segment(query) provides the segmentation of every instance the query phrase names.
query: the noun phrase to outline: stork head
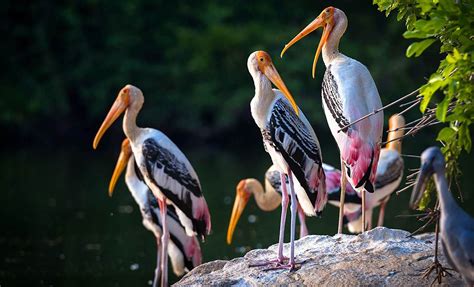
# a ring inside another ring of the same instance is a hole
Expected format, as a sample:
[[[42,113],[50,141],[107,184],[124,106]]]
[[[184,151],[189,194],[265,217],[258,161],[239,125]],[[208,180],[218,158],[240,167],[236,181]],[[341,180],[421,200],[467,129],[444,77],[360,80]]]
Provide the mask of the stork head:
[[[314,58],[312,70],[312,75],[315,79],[316,64],[322,49],[322,48],[326,43],[334,28],[337,23],[341,22],[346,27],[342,27],[342,33],[344,32],[347,26],[347,18],[344,12],[334,7],[327,7],[320,13],[318,17],[309,24],[298,34],[288,43],[285,46],[281,53],[281,57],[283,57],[284,53],[294,44],[312,32],[321,27],[323,28],[323,33],[319,44]]]
[[[129,160],[132,155],[132,150],[128,138],[125,138],[122,143],[121,147],[121,151],[117,162],[111,179],[109,185],[109,196],[112,196],[115,187],[118,179],[125,168]]]
[[[294,99],[281,78],[273,63],[269,54],[264,51],[256,51],[249,56],[247,64],[249,72],[254,79],[258,79],[260,75],[263,75],[279,89],[288,100],[291,104],[297,115],[299,115],[299,110]]]
[[[93,144],[93,148],[96,149],[98,145],[100,140],[105,132],[126,109],[129,108],[139,109],[143,105],[144,99],[143,95],[140,89],[132,85],[127,85],[121,89],[117,97],[110,110],[98,131],[94,139]]]
[[[445,169],[445,160],[443,155],[441,151],[438,147],[430,147],[423,152],[421,156],[421,164],[420,171],[416,180],[416,183],[411,195],[410,206],[414,209],[416,209],[422,197],[426,187],[426,183],[433,173],[444,173]]]
[[[227,244],[231,244],[234,231],[239,220],[248,202],[251,195],[251,181],[248,179],[242,179],[238,184],[236,188],[236,194],[233,207],[231,216],[228,228],[227,237]]]

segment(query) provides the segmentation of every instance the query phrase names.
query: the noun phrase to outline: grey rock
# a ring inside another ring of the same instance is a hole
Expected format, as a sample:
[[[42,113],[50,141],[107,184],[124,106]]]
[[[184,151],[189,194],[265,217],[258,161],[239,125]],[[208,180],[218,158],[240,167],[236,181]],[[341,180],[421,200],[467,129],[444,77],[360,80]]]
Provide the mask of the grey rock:
[[[277,244],[273,245],[266,249],[251,250],[243,257],[233,259],[229,261],[221,260],[209,262],[197,267],[173,286],[429,286],[433,281],[435,275],[431,274],[428,280],[422,277],[423,271],[433,262],[434,254],[434,234],[424,234],[418,237],[409,237],[409,233],[405,231],[379,227],[363,234],[357,235],[338,235],[332,236],[310,235],[295,242],[297,262],[304,262],[297,271],[291,272],[286,270],[264,271],[265,267],[258,267],[248,268],[249,264],[268,259],[276,258]],[[456,286],[462,286],[463,282],[458,272],[452,271],[453,276],[443,277],[443,285]],[[445,267],[449,266],[440,248],[440,260]],[[285,244],[285,254],[289,253],[289,244]]]

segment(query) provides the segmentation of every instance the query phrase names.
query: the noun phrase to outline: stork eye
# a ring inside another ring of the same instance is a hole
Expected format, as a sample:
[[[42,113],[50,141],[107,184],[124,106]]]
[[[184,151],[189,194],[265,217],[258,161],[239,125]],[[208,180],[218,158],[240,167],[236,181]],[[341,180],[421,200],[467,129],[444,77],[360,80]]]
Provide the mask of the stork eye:
[[[259,61],[263,62],[264,61],[263,57],[259,59],[261,60]]]

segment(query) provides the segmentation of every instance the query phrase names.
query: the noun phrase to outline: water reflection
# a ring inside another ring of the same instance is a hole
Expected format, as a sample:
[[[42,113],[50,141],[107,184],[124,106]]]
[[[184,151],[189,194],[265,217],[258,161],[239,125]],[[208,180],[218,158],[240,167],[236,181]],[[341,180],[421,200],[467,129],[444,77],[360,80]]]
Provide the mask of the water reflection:
[[[30,283],[37,285],[93,285],[140,286],[149,285],[153,276],[156,252],[153,235],[142,227],[140,214],[121,179],[112,199],[107,196],[107,186],[117,155],[113,152],[83,152],[70,150],[47,153],[28,150],[1,155],[0,180],[3,184],[0,218],[2,229],[0,236],[0,249],[3,255],[0,259],[0,284],[6,286]],[[237,153],[225,151],[196,150],[187,154],[199,174],[204,192],[212,215],[213,232],[202,246],[204,262],[215,259],[227,259],[242,255],[250,249],[265,247],[278,241],[279,209],[268,213],[261,212],[251,200],[235,232],[232,246],[226,245],[225,238],[236,185],[241,178],[252,177],[263,179],[264,172],[271,162],[262,149]],[[409,196],[408,192],[397,197],[393,196],[387,208],[386,226],[414,230],[418,223],[408,218],[396,218],[400,214],[408,214],[407,204]],[[324,212],[322,219],[309,218],[307,223],[310,233],[335,234],[337,226],[337,209],[329,206]],[[331,146],[325,160],[333,165],[337,162],[335,146]],[[469,207],[468,212],[474,214],[473,196],[466,192],[464,208]],[[418,167],[417,159],[405,159],[407,167]],[[468,189],[469,179],[465,176],[463,185]],[[424,147],[409,147],[413,153]],[[170,279],[173,283],[176,279],[172,274]]]

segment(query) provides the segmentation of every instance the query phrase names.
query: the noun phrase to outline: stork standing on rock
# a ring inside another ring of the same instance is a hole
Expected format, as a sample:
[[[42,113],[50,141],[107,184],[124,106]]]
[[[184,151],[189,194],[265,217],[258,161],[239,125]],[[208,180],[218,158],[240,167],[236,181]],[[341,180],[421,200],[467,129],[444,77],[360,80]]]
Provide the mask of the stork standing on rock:
[[[342,10],[332,7],[328,7],[322,11],[320,15],[287,44],[282,51],[281,56],[295,43],[318,28],[323,26],[323,34],[317,49],[313,63],[313,79],[315,76],[316,64],[321,51],[326,70],[323,80],[322,86],[323,108],[331,131],[338,145],[340,152],[342,174],[341,179],[341,194],[338,233],[342,233],[346,179],[362,196],[362,222],[365,222],[365,192],[375,192],[374,183],[378,163],[383,127],[383,113],[381,112],[356,123],[350,124],[360,118],[382,107],[382,103],[375,84],[367,68],[359,62],[340,53],[338,49],[340,40],[348,25],[347,17]],[[365,230],[365,224],[361,223],[362,232]]]
[[[277,260],[272,261],[277,263],[276,269],[284,268],[294,270],[296,266],[294,251],[294,241],[298,201],[305,213],[312,216],[321,213],[327,201],[327,197],[320,145],[313,129],[296,104],[292,96],[275,68],[269,55],[263,51],[258,51],[251,54],[248,59],[247,66],[255,85],[255,95],[251,101],[251,113],[254,120],[261,131],[265,148],[280,173],[280,178],[282,189],[282,208],[278,254]],[[288,177],[291,200],[291,221],[290,244],[290,256],[288,264],[284,264],[283,247],[284,231],[288,198],[286,183]],[[272,89],[271,82],[280,90]]]

